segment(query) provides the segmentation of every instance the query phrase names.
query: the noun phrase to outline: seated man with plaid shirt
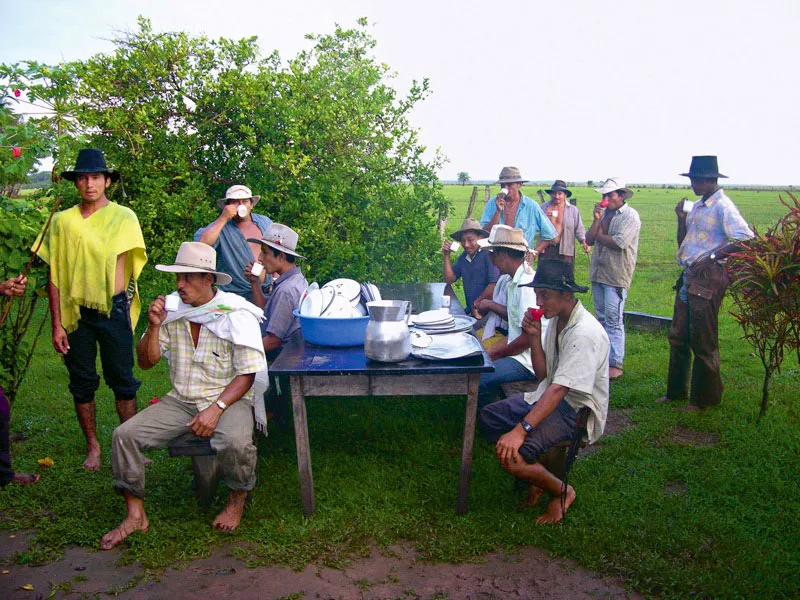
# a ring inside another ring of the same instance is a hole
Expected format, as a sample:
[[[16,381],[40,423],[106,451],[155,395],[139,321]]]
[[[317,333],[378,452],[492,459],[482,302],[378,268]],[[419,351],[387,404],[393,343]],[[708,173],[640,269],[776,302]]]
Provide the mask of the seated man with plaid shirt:
[[[214,528],[229,532],[237,527],[242,517],[247,492],[255,486],[257,452],[253,440],[254,421],[252,387],[256,373],[267,367],[259,330],[259,322],[264,311],[237,295],[215,289],[215,284],[224,285],[231,282],[231,276],[216,271],[216,253],[212,247],[198,242],[184,242],[179,250],[174,265],[156,265],[157,270],[176,273],[178,303],[176,308],[168,313],[165,308],[165,298],[161,296],[151,303],[148,312],[149,326],[136,347],[140,368],[148,369],[156,365],[164,354],[168,355],[172,389],[154,404],[116,428],[112,440],[112,467],[116,488],[124,494],[128,514],[119,526],[102,537],[100,545],[105,550],[115,547],[135,531],[147,532],[149,526],[143,503],[145,476],[143,451],[166,446],[171,440],[189,431],[200,437],[209,437],[222,471],[222,479],[231,491],[228,502],[214,522]]]

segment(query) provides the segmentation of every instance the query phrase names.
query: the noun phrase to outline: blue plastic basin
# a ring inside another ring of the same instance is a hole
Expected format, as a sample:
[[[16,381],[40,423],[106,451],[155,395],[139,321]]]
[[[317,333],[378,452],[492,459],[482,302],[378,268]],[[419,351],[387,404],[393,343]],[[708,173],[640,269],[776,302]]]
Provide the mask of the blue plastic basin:
[[[326,346],[346,347],[363,345],[366,331],[370,316],[343,318],[329,318],[304,316],[299,313],[299,309],[295,309],[293,313],[299,320],[302,334],[306,342]]]

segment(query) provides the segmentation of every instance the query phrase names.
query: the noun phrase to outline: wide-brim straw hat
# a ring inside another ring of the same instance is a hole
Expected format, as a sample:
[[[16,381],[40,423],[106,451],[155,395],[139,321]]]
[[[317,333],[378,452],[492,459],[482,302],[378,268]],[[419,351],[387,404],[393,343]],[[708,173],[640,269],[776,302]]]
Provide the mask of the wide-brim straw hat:
[[[567,197],[571,197],[572,193],[568,188],[567,190],[566,184],[564,180],[556,180],[550,189],[545,190],[546,193],[551,194],[558,191],[563,191]]]
[[[585,293],[589,290],[588,286],[582,286],[577,284],[574,279],[574,267],[572,263],[558,259],[544,259],[539,261],[533,280],[525,284],[520,284],[520,287],[528,287],[550,289],[557,291],[562,291],[576,293]]]
[[[155,266],[156,270],[174,273],[208,273],[214,275],[216,284],[224,286],[231,283],[232,277],[225,273],[216,271],[216,252],[214,248],[201,242],[182,242],[173,265],[163,265],[159,264]]]
[[[483,248],[491,249],[500,247],[525,252],[530,249],[522,231],[523,230],[510,227],[506,225],[498,224],[493,226],[488,238],[479,240],[478,245]]]
[[[609,178],[603,182],[600,188],[595,188],[595,191],[602,195],[611,193],[615,191],[619,192],[623,192],[623,195],[626,200],[631,198],[634,194],[632,190],[626,187],[626,185],[624,181],[618,178]]]
[[[495,182],[499,184],[520,183],[524,183],[529,180],[522,179],[519,168],[510,166],[508,167],[503,167],[497,182]]]
[[[249,187],[242,185],[235,185],[228,188],[224,198],[219,199],[216,201],[220,209],[224,208],[228,200],[236,200],[251,199],[251,207],[255,207],[260,199],[260,195],[253,195]]]
[[[120,173],[107,167],[105,159],[101,150],[92,148],[79,150],[74,169],[69,171],[63,171],[60,176],[67,180],[74,182],[79,174],[92,173],[103,173],[109,177],[114,183],[121,179]]]
[[[262,239],[252,238],[248,238],[247,242],[257,243],[271,247],[285,253],[303,259],[307,258],[296,252],[298,240],[298,234],[288,226],[276,223],[272,223],[267,230]]]
[[[720,178],[729,178],[719,172],[717,156],[709,155],[702,156],[693,156],[691,162],[689,172],[679,174],[682,176],[693,178],[705,178],[709,179]]]
[[[481,226],[480,222],[470,218],[466,218],[462,224],[460,229],[452,233],[450,237],[455,240],[460,242],[461,238],[464,233],[470,232],[474,233],[482,238],[488,237],[489,233]]]

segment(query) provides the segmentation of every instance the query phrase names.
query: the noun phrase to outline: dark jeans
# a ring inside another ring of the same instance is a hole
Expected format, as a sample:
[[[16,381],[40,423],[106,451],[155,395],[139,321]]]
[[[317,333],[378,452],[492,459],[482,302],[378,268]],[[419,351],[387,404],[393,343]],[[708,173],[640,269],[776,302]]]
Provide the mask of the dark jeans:
[[[6,396],[2,387],[0,387],[0,486],[4,486],[10,482],[13,478],[14,472],[11,467],[9,428],[10,420],[10,404]]]
[[[700,407],[714,406],[721,402],[723,387],[720,370],[720,359],[718,339],[718,315],[722,300],[729,283],[724,267],[714,262],[705,261],[700,265],[686,270],[677,281],[673,320],[669,330],[670,356],[667,386],[667,396],[674,401],[689,398],[690,404]],[[681,297],[682,286],[686,287],[685,302]]]
[[[527,434],[518,452],[529,465],[537,462],[540,455],[551,447],[563,441],[571,439],[576,425],[577,413],[564,398],[556,408],[531,432]],[[496,443],[499,438],[512,429],[533,409],[524,399],[524,394],[518,394],[489,404],[480,411],[478,423],[481,430],[491,443]]]
[[[80,309],[81,316],[76,330],[68,335],[70,349],[63,359],[70,375],[69,389],[76,403],[92,402],[99,385],[99,378],[96,368],[97,348],[99,344],[104,381],[114,392],[116,400],[134,399],[141,384],[133,375],[133,335],[129,312],[129,305],[127,295],[123,292],[113,297],[111,310],[108,317],[96,310],[84,307]]]

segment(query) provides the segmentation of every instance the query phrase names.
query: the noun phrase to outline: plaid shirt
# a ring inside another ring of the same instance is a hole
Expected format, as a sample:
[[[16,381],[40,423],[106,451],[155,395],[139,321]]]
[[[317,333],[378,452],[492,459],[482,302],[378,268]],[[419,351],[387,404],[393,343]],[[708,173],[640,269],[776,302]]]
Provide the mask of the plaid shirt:
[[[753,233],[731,199],[725,195],[723,189],[719,189],[705,201],[700,200],[695,203],[687,218],[687,232],[678,252],[678,263],[684,267],[691,266],[702,260],[715,251],[727,245],[731,241],[749,239],[753,237]]]
[[[255,373],[267,367],[264,354],[252,348],[234,344],[218,337],[201,325],[197,347],[194,346],[191,334],[190,323],[187,319],[179,319],[161,326],[159,333],[159,345],[162,355],[169,350],[170,379],[173,387],[169,394],[183,402],[196,405],[199,412],[213,404],[231,381],[238,375]],[[254,392],[252,386],[241,399],[252,405]]]
[[[590,282],[629,289],[637,262],[639,237],[641,226],[640,218],[636,210],[624,203],[620,209],[615,212],[607,209],[608,214],[614,214],[611,218],[607,233],[620,248],[612,248],[595,242],[593,251],[590,261]]]

